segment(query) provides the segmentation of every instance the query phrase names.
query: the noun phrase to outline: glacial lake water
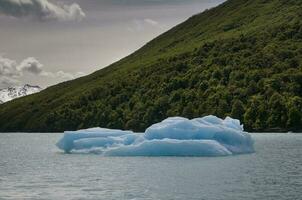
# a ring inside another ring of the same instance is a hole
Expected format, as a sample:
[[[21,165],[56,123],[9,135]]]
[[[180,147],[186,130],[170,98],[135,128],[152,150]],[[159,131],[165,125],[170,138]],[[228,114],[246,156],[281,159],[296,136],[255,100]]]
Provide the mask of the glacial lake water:
[[[0,199],[56,199],[60,200],[101,199],[153,199],[172,200],[176,199],[221,200],[263,199],[270,200],[299,200],[302,196],[302,134],[252,134],[255,142],[256,153],[225,157],[103,157],[93,154],[64,154],[57,149],[55,144],[63,134],[5,133],[0,134]]]

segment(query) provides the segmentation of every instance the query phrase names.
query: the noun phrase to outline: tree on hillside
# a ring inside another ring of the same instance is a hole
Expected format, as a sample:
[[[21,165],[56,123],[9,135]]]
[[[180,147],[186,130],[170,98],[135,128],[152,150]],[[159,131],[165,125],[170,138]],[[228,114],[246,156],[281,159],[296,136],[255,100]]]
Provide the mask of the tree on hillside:
[[[302,98],[297,96],[292,98],[291,98],[290,102],[288,106],[288,116],[287,127],[291,130],[293,131],[298,130],[302,128]]]
[[[235,100],[232,105],[231,117],[237,119],[238,119],[242,122],[243,121],[243,117],[245,112],[244,105],[242,102],[243,101],[237,100]]]

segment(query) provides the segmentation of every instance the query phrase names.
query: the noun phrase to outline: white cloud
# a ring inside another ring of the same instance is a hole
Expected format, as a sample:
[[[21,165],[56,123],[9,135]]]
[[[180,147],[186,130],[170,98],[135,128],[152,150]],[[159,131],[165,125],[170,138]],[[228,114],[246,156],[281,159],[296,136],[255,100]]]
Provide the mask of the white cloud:
[[[87,75],[83,72],[76,72],[75,75],[75,77],[81,77]]]
[[[62,71],[61,69],[60,71],[56,72],[50,72],[44,71],[40,74],[43,76],[53,78],[58,78],[64,80],[71,80],[85,75],[85,73],[81,72],[71,73]]]
[[[18,67],[18,70],[22,72],[28,72],[34,74],[40,74],[42,71],[43,65],[36,59],[32,57],[29,57],[22,61]]]
[[[75,77],[73,74],[64,72],[65,71],[58,71],[56,74],[57,76],[63,79],[67,79],[68,80],[76,78]]]
[[[157,26],[159,23],[157,21],[147,18],[143,20],[145,21],[144,22],[153,26]]]
[[[3,88],[4,88],[14,85],[19,85],[20,83],[20,81],[14,78],[10,77],[8,77],[0,75],[0,89]]]
[[[71,73],[60,70],[56,72],[45,71],[43,66],[36,58],[32,57],[27,58],[22,61],[18,64],[17,61],[6,58],[0,55],[0,86],[2,87],[6,87],[16,85],[20,83],[19,79],[23,77],[27,74],[31,75],[42,76],[55,79],[59,81],[63,81],[70,80],[86,75],[82,72]]]
[[[11,77],[20,75],[19,74],[19,73],[17,69],[17,65],[16,61],[8,59],[9,58],[5,58],[1,56],[0,57],[0,76],[6,76]]]
[[[160,23],[152,19],[148,18],[143,18],[145,19],[135,19],[130,22],[132,22],[130,26],[127,27],[127,31],[128,30],[132,32],[140,32],[146,30],[146,28],[154,27],[159,28],[161,28]]]
[[[61,3],[56,4],[52,3],[47,0],[0,0],[0,13],[8,16],[12,16],[18,18],[28,18],[35,19],[41,21],[57,20],[58,21],[74,21],[74,20],[78,21],[84,18],[85,14],[79,5],[75,3],[68,5]]]

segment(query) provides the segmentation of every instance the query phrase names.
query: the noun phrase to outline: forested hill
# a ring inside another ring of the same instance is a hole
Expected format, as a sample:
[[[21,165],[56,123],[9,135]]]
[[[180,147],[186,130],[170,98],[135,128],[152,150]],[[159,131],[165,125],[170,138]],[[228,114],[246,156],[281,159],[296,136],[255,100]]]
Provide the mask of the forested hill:
[[[148,126],[169,116],[182,116],[190,118],[212,114],[222,117],[230,115],[241,120],[248,131],[302,131],[302,0],[229,0],[221,5],[194,16],[148,43],[142,48],[131,55],[115,63],[88,76],[53,86],[39,93],[22,98],[0,105],[0,131],[25,131],[42,132],[72,130],[96,126],[122,129],[143,130]]]

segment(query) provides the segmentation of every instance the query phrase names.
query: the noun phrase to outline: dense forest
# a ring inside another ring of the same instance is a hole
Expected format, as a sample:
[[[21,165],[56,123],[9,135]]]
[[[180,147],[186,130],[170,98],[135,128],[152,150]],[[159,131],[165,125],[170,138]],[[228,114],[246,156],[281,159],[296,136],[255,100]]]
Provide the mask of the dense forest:
[[[0,105],[0,131],[11,131],[54,132],[100,126],[101,127],[136,130],[141,131],[150,125],[170,116],[181,116],[192,118],[211,114],[221,117],[230,116],[241,120],[247,131],[302,131],[302,1],[292,0],[229,0],[219,6],[192,17],[183,23],[156,38],[131,55],[117,62],[88,76],[53,86],[39,93],[22,98]]]

